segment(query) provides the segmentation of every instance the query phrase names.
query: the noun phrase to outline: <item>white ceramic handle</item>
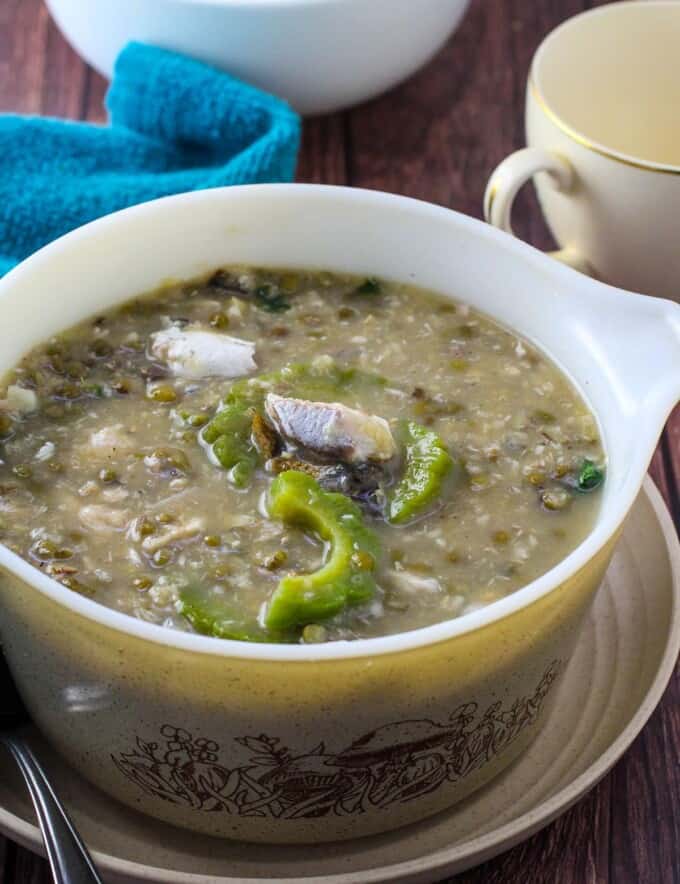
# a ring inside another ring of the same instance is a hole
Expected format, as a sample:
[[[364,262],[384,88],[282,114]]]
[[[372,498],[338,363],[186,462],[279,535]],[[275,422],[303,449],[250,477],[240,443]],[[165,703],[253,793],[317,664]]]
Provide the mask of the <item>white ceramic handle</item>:
[[[484,196],[484,214],[486,221],[506,232],[514,235],[511,223],[511,213],[514,200],[521,187],[537,173],[544,172],[549,175],[557,189],[567,193],[573,185],[574,173],[568,161],[557,154],[540,148],[529,147],[517,151],[509,156],[498,165],[490,177]],[[555,258],[577,270],[590,274],[591,270],[586,260],[570,247],[550,253],[551,257]]]

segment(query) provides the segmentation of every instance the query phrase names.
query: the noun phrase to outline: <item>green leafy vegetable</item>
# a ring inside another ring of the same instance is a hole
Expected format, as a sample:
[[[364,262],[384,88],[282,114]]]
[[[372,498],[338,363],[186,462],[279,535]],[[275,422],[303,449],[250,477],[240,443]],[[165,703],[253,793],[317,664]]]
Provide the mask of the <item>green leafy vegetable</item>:
[[[255,301],[260,308],[268,312],[275,313],[285,312],[290,309],[292,305],[282,294],[275,290],[268,284],[264,284],[255,289],[254,295]]]
[[[395,524],[402,524],[419,515],[439,497],[445,480],[453,468],[454,463],[443,442],[436,433],[421,425],[414,422],[407,422],[405,429],[405,468],[403,476],[389,498],[388,519]]]
[[[277,476],[270,489],[269,504],[270,517],[315,533],[331,545],[327,562],[314,573],[283,576],[269,603],[265,617],[265,625],[271,630],[285,630],[318,622],[334,615],[346,608],[369,600],[376,590],[374,573],[380,553],[378,537],[365,525],[360,508],[343,494],[324,491],[312,476],[296,471],[288,471]]]
[[[374,277],[368,277],[355,289],[355,293],[361,295],[376,295],[381,293],[381,285],[379,280]]]
[[[585,458],[579,472],[577,480],[577,487],[580,492],[586,493],[594,490],[600,486],[604,481],[604,470],[600,468],[592,461]]]

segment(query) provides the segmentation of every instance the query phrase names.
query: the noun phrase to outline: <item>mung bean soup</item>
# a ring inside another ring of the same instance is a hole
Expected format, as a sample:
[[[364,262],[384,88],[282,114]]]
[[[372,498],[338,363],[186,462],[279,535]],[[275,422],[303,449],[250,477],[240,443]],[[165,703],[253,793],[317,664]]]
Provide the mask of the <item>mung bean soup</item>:
[[[596,421],[570,382],[550,360],[517,335],[463,304],[405,285],[320,272],[276,271],[236,267],[222,269],[201,280],[169,286],[86,321],[31,351],[0,385],[0,540],[49,576],[115,610],[168,627],[239,640],[309,643],[398,633],[459,616],[503,598],[554,566],[584,539],[595,520],[606,465]]]

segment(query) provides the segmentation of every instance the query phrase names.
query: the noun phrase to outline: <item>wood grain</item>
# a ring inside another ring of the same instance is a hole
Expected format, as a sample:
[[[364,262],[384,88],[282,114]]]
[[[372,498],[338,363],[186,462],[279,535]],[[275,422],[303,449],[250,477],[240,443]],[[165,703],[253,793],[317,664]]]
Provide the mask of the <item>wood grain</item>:
[[[668,421],[662,445],[664,456],[664,471],[666,475],[669,493],[668,499],[673,511],[676,525],[680,524],[680,406],[677,406]]]
[[[532,54],[543,36],[565,18],[597,3],[581,0],[475,0],[460,29],[431,63],[408,82],[385,96],[346,113],[306,121],[298,173],[300,181],[352,185],[391,191],[439,203],[479,217],[484,188],[490,171],[506,154],[523,145],[522,110],[526,75]],[[680,884],[680,671],[676,673],[663,700],[640,736],[613,771],[573,809],[523,844],[492,861],[455,878],[455,884]],[[36,113],[105,122],[105,82],[83,64],[61,38],[40,0],[0,0],[0,111]],[[680,525],[680,410],[676,408],[649,469]],[[44,861],[0,837],[0,883],[5,884],[47,884],[51,877]],[[514,220],[518,233],[541,248],[552,246],[532,192],[528,187],[518,197]]]

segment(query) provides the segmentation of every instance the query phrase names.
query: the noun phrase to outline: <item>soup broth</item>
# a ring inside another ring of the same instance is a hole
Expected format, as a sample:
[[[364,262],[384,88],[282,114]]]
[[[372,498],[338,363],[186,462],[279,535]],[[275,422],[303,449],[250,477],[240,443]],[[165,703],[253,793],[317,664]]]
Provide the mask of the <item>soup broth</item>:
[[[51,577],[115,610],[171,628],[251,641],[318,642],[398,633],[457,617],[503,598],[553,567],[586,537],[596,517],[605,461],[596,420],[561,370],[525,340],[461,303],[404,285],[337,274],[233,267],[194,282],[173,284],[78,325],[31,351],[0,385],[0,541]]]

